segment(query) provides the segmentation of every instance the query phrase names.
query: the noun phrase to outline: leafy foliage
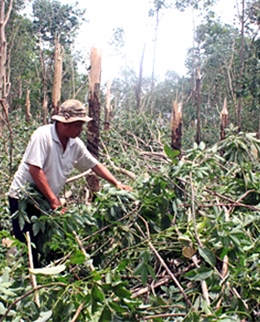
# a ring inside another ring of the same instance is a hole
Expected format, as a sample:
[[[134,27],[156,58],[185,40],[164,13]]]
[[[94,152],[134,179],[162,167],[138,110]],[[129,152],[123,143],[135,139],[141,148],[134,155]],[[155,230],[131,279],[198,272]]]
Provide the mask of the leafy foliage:
[[[46,214],[34,222],[34,234],[49,227],[49,241],[44,249],[45,254],[55,254],[51,266],[28,272],[26,246],[18,242],[14,242],[17,252],[12,256],[5,247],[1,247],[1,307],[2,321],[17,321],[22,318],[34,321],[69,321],[78,312],[78,321],[138,321],[150,319],[157,321],[238,321],[257,318],[260,310],[259,275],[259,252],[260,248],[259,231],[259,209],[260,181],[258,160],[260,143],[253,134],[243,133],[236,134],[236,128],[230,128],[226,139],[210,147],[202,143],[188,150],[181,156],[167,147],[167,137],[159,135],[156,122],[150,121],[149,116],[143,114],[131,119],[122,117],[119,121],[121,125],[103,134],[104,162],[112,161],[119,167],[125,167],[136,174],[136,180],[129,182],[134,188],[133,192],[120,191],[105,183],[90,205],[85,205],[82,199],[71,198],[68,202],[68,212],[62,216],[59,212],[51,213],[45,208]],[[40,308],[34,303],[34,292],[29,277],[33,272],[36,276],[40,301]],[[7,205],[2,197],[0,209],[6,219]],[[78,196],[82,195],[84,181],[81,180],[75,191]],[[2,230],[2,236],[13,239],[8,230]],[[20,143],[22,148],[29,134],[28,130]],[[4,190],[8,189],[7,181],[3,182]],[[22,125],[16,132],[23,133]],[[43,207],[42,201],[37,199],[38,204]],[[150,153],[148,160],[145,153]],[[169,273],[174,274],[175,281]],[[116,140],[119,135],[122,140]],[[34,199],[38,196],[31,194]]]

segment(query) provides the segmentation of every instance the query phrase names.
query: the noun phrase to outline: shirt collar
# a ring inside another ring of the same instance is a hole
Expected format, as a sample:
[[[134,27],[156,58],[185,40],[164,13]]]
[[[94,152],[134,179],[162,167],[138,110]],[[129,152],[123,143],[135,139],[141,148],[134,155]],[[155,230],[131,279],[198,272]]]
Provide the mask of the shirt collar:
[[[53,140],[59,144],[61,144],[61,143],[58,136],[56,129],[56,123],[55,121],[52,125],[51,123],[51,132]],[[69,138],[68,137],[68,141],[67,146],[71,146],[75,144],[75,140],[77,139]]]

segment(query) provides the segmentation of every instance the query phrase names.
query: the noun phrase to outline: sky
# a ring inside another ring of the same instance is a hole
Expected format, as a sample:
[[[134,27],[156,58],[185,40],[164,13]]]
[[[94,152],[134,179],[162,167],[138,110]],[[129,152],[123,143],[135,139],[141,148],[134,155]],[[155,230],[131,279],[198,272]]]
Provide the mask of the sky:
[[[153,43],[154,28],[152,24],[155,21],[148,17],[148,12],[152,5],[152,0],[78,0],[79,6],[86,9],[86,18],[89,22],[84,24],[81,28],[76,44],[76,49],[89,53],[91,48],[94,47],[102,49],[102,82],[106,82],[110,78],[116,77],[121,67],[126,64],[134,68],[138,73],[144,43],[146,43],[144,62],[144,74],[150,76],[152,71]],[[162,78],[167,70],[173,70],[181,76],[186,74],[185,62],[185,58],[188,48],[192,47],[193,37],[193,29],[200,23],[200,18],[196,17],[196,13],[189,9],[184,12],[177,11],[176,9],[167,9],[159,22],[156,57],[155,74]],[[232,25],[234,17],[237,12],[235,8],[238,0],[219,0],[218,5],[214,7],[214,10],[221,20]],[[125,32],[125,49],[126,57],[123,62],[115,54],[113,48],[107,44],[113,39],[113,30],[119,27],[123,28]],[[65,0],[60,1],[64,3],[71,3],[71,1]]]

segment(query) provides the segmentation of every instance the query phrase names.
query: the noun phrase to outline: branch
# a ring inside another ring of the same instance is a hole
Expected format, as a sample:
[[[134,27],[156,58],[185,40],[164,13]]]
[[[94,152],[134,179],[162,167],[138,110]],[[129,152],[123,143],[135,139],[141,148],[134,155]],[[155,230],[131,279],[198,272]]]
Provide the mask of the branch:
[[[171,278],[179,289],[185,300],[187,305],[192,308],[192,304],[184,290],[179,282],[173,274],[163,259],[157,251],[153,245],[148,239],[147,241],[150,248],[154,253],[157,258],[170,276]],[[143,231],[137,223],[135,223],[136,226],[142,235],[144,235]]]
[[[77,175],[67,179],[66,182],[67,183],[65,184],[70,183],[79,179],[85,176],[91,172],[91,170],[88,170],[84,172],[79,174],[80,175]]]
[[[34,267],[32,252],[31,245],[31,241],[30,234],[27,230],[26,235],[26,237],[28,249],[28,253],[29,265],[30,269],[33,269]],[[30,275],[30,276],[32,284],[34,290],[37,289],[37,283],[36,276],[33,274]],[[37,292],[36,291],[34,297],[36,305],[40,308],[40,304],[39,293]]]
[[[18,298],[12,303],[9,306],[6,311],[3,315],[0,320],[0,322],[4,322],[5,320],[5,319],[12,308],[19,302],[28,296],[36,291],[41,290],[39,289],[46,288],[52,286],[61,286],[66,287],[67,285],[67,284],[59,282],[57,283],[52,283],[45,285],[38,286],[38,287],[29,291]]]
[[[77,319],[84,306],[85,302],[84,302],[81,304],[80,305],[77,310],[74,316],[71,321],[71,322],[75,322]]]

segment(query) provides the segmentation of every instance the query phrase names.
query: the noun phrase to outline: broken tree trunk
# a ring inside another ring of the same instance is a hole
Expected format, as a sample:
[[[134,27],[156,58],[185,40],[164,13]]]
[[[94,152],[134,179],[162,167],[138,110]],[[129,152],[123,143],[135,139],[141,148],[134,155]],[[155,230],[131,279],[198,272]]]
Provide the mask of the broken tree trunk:
[[[220,120],[221,118],[220,127],[220,139],[223,140],[225,139],[225,130],[228,126],[228,113],[227,102],[227,98],[225,98],[224,101],[223,108],[220,114]]]
[[[108,80],[107,83],[106,104],[105,113],[104,130],[107,131],[109,130],[110,124],[110,120],[111,116],[112,108],[110,100],[111,88],[111,80]]]
[[[140,110],[141,106],[141,93],[142,89],[143,73],[143,65],[145,49],[145,43],[143,47],[142,55],[140,63],[139,74],[139,78],[138,83],[136,87],[136,104],[137,110]]]
[[[100,121],[100,89],[101,67],[101,50],[92,47],[91,52],[91,58],[90,56],[91,64],[91,68],[89,76],[90,77],[89,94],[88,102],[89,106],[89,115],[93,120],[88,123],[88,141],[87,143],[88,149],[92,155],[98,159],[99,157],[99,143]]]
[[[88,123],[88,130],[87,147],[91,154],[97,159],[99,159],[99,138],[100,128],[100,89],[101,67],[101,50],[92,47],[90,59],[91,67],[89,75],[89,95],[88,99],[89,111],[89,115],[93,120]],[[99,180],[93,172],[92,174],[86,176],[87,183],[87,187],[86,187],[89,191],[88,198],[90,202],[94,195],[92,195],[100,189]]]
[[[173,150],[176,150],[181,151],[182,130],[182,103],[179,103],[175,100],[173,103],[172,113],[171,122],[171,146]]]
[[[55,40],[55,44],[54,63],[54,80],[52,94],[52,106],[54,114],[56,114],[59,112],[58,110],[60,103],[61,92],[62,80],[62,73],[63,55],[63,51],[61,46],[59,42],[58,36]]]

